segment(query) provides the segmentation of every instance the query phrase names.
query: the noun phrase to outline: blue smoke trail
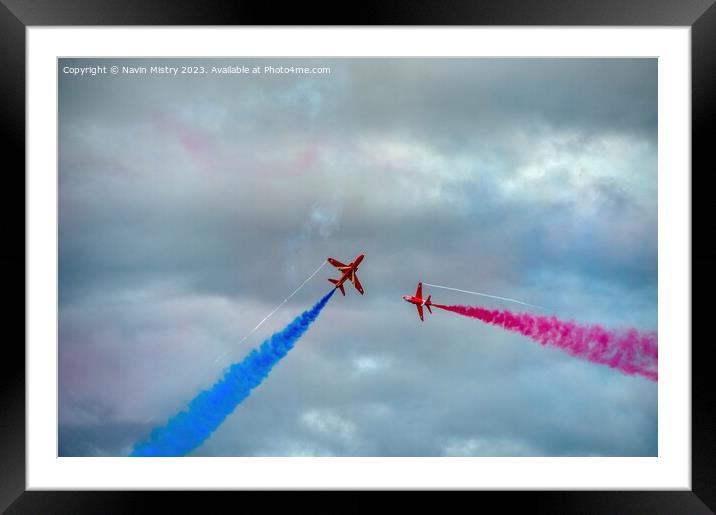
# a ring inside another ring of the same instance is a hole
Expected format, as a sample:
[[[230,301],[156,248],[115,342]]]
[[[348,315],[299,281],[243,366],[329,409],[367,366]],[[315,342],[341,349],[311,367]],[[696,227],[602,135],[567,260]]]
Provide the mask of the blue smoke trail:
[[[154,429],[146,441],[136,444],[129,456],[183,456],[203,443],[250,393],[256,387],[260,384],[274,366],[291,350],[298,339],[304,334],[335,292],[334,288],[311,308],[297,317],[281,331],[274,334],[263,342],[257,349],[253,349],[244,360],[231,366],[222,379],[217,382],[209,389],[201,392],[189,403],[188,410],[181,412],[169,420],[165,426]]]

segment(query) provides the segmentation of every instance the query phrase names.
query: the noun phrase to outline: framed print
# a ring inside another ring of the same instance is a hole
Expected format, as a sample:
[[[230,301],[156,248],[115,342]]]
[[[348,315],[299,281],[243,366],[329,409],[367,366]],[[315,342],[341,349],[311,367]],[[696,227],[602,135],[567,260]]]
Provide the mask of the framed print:
[[[691,166],[703,167],[714,88],[709,84],[716,12],[710,2],[602,9],[570,2],[543,2],[540,9],[497,6],[376,10],[377,19],[328,20],[320,27],[298,12],[291,22],[233,5],[221,13],[178,3],[174,12],[65,5],[57,12],[41,3],[6,4],[4,18],[8,142],[25,169],[25,351],[7,364],[1,500],[11,513],[89,510],[140,502],[142,494],[107,490],[368,490],[519,490],[521,500],[551,512],[598,512],[709,513],[713,506],[712,397],[703,385],[707,360],[691,338],[691,240]]]

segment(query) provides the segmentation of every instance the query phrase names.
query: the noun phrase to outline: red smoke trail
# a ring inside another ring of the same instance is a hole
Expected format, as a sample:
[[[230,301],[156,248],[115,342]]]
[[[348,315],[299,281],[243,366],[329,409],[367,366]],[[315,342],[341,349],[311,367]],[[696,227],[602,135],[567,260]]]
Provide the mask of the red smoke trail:
[[[524,313],[513,313],[507,310],[493,310],[477,307],[454,305],[450,306],[433,304],[433,306],[469,317],[475,318],[487,323],[520,333],[544,345],[559,347],[572,355],[586,359],[594,363],[604,364],[630,375],[640,375],[657,382],[658,348],[656,331],[642,333],[632,328],[620,331],[608,330],[598,325],[580,325],[573,322],[562,321],[553,316],[543,316]]]

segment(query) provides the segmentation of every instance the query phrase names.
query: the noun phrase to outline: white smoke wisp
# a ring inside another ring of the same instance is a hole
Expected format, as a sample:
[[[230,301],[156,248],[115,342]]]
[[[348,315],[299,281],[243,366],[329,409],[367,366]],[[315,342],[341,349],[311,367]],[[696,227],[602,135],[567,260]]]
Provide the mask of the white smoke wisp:
[[[424,282],[423,284],[427,286],[460,292],[474,295],[481,296],[508,301],[531,307],[537,308],[549,312],[554,312],[551,309],[541,306],[528,303],[514,299],[510,298],[493,295],[485,293],[465,290],[438,285]]]
[[[299,291],[324,267],[327,262],[324,260],[320,266],[307,278],[287,297],[272,311],[265,317],[247,334],[237,343],[240,344],[248,338],[257,330]],[[226,355],[226,351],[217,357],[213,362],[216,363],[223,359]]]

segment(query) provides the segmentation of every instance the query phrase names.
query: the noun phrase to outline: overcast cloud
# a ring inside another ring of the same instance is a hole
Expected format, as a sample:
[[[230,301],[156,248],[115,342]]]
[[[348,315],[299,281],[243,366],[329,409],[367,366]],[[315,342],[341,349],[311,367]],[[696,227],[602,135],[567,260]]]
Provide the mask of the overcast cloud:
[[[192,456],[657,456],[657,384],[545,348],[523,337],[446,312],[428,314],[421,324],[413,307],[400,300],[422,281],[501,295],[552,308],[563,318],[615,327],[657,329],[657,61],[653,59],[339,59],[94,60],[62,59],[59,64],[59,347],[60,455],[85,456],[126,455],[133,445],[220,377],[223,369],[325,294],[335,273],[326,267],[248,340],[237,342],[329,256],[345,261],[366,252],[359,275],[366,293],[334,297],[312,328],[263,383]],[[329,75],[75,76],[61,73],[64,66],[108,65],[278,65],[331,66]],[[520,308],[503,303],[425,287],[436,302]]]

